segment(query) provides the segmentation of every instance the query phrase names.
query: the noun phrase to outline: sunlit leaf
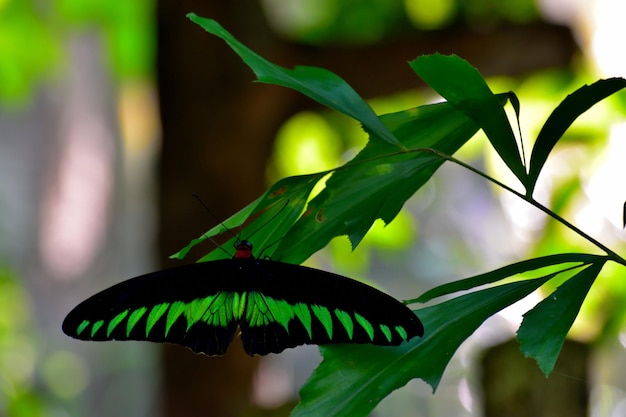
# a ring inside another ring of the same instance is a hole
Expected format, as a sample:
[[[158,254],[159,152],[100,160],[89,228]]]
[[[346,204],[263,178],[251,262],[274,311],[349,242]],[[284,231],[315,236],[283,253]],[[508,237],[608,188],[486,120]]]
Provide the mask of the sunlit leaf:
[[[337,75],[325,69],[305,66],[298,66],[291,70],[272,64],[242,44],[214,20],[200,17],[193,13],[189,13],[188,18],[199,25],[208,32],[219,37],[227,43],[256,74],[259,82],[278,85],[293,89],[330,108],[350,116],[363,124],[369,130],[374,133],[374,138],[379,138],[401,149],[401,144],[379,119],[371,107],[355,92],[353,88]]]
[[[293,412],[292,416],[358,417],[367,415],[386,395],[415,378],[423,379],[435,390],[449,361],[462,342],[468,337],[489,317],[511,304],[525,297],[554,276],[553,274],[544,277],[502,285],[461,296],[443,303],[415,311],[425,326],[424,338],[416,338],[396,348],[385,348],[363,345],[343,345],[321,348],[324,359],[300,391],[301,402]]]
[[[551,294],[531,310],[525,314],[517,335],[522,351],[526,357],[534,357],[543,373],[547,376],[551,373],[553,369],[568,332],[571,327],[590,288],[604,265],[604,261],[595,262],[566,281]]]
[[[528,179],[527,195],[531,196],[533,192],[539,175],[551,151],[558,141],[575,120],[595,104],[626,86],[626,79],[620,78],[611,78],[598,81],[590,85],[585,85],[566,97],[556,108],[551,114],[543,126],[538,136],[532,151]]]
[[[454,55],[446,56],[439,54],[421,56],[409,63],[414,71],[431,87],[451,104],[474,120],[483,130],[494,148],[505,163],[522,184],[526,185],[526,173],[520,155],[515,137],[505,112],[497,98],[491,91],[479,72],[466,61]],[[513,104],[517,104],[516,113],[520,112],[518,103]]]
[[[402,142],[409,151],[399,153],[396,148],[384,142],[370,142],[354,159],[334,172],[326,182],[326,186],[309,204],[306,211],[280,243],[279,251],[288,255],[282,261],[300,263],[316,251],[324,247],[334,236],[348,235],[354,248],[367,232],[377,217],[388,223],[395,217],[403,205],[433,174],[446,160],[425,149],[436,149],[446,154],[452,154],[473,136],[478,129],[474,122],[448,103],[438,103],[380,117]]]
[[[606,256],[577,253],[566,253],[562,254],[551,255],[522,261],[489,272],[464,279],[450,282],[434,288],[426,292],[416,299],[405,301],[406,304],[417,303],[424,303],[434,298],[460,291],[467,290],[479,286],[495,282],[515,275],[549,266],[567,263],[581,263],[581,266],[606,259]]]

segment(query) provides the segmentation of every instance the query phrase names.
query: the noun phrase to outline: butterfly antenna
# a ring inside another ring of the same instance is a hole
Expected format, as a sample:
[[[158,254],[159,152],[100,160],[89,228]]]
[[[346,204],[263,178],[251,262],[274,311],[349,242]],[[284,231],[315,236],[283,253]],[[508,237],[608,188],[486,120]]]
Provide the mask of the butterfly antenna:
[[[240,238],[217,217],[209,208],[200,197],[200,196],[194,193],[193,192],[193,196],[218,223],[239,242]],[[218,248],[229,256],[233,255],[225,249],[216,241],[205,233],[203,235]]]

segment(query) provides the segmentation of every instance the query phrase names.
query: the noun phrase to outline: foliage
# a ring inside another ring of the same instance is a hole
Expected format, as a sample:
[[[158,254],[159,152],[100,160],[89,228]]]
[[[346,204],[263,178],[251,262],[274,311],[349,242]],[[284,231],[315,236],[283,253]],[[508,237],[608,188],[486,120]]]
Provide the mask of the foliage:
[[[523,354],[535,358],[545,375],[550,374],[565,338],[589,290],[607,262],[626,267],[626,260],[535,200],[532,193],[549,154],[575,119],[596,103],[626,86],[626,79],[612,78],[582,87],[562,101],[546,121],[533,146],[528,166],[522,141],[518,142],[502,105],[509,101],[519,118],[520,105],[514,93],[493,94],[477,70],[459,57],[435,54],[420,57],[410,63],[411,69],[448,101],[376,117],[370,108],[347,83],[332,73],[318,68],[300,67],[289,70],[270,63],[241,44],[215,21],[190,14],[190,19],[226,42],[252,68],[260,82],[282,85],[297,90],[324,105],[356,119],[369,134],[369,142],[351,161],[330,171],[281,179],[257,200],[224,223],[233,229],[248,219],[242,238],[253,236],[257,247],[267,248],[262,255],[298,264],[339,235],[347,235],[355,248],[376,219],[391,222],[407,199],[426,183],[445,161],[458,164],[531,204],[597,247],[604,254],[562,253],[526,260],[483,274],[437,287],[409,302],[416,303],[508,279],[505,283],[474,291],[416,311],[426,327],[426,335],[395,348],[367,346],[340,346],[322,348],[324,360],[301,390],[301,402],[292,415],[358,416],[368,414],[384,397],[413,378],[421,378],[436,389],[448,362],[459,346],[484,320],[548,282],[562,282],[556,290],[526,314],[517,334]],[[451,156],[480,129],[485,132],[491,145],[525,190],[520,192]],[[182,257],[195,245],[223,231],[222,225],[204,234],[175,256]],[[224,257],[224,253],[215,250],[202,260]],[[319,194],[312,195],[313,187],[326,179]],[[509,279],[523,273],[525,278]]]
[[[95,25],[102,37],[105,50],[114,73],[121,78],[134,78],[150,76],[153,57],[152,0],[143,0],[128,2],[106,1],[86,2],[79,0],[64,0],[47,3],[45,8],[31,1],[6,0],[0,2],[0,75],[0,100],[8,102],[20,102],[31,96],[34,88],[43,80],[51,77],[67,59],[66,40],[70,38],[73,29]]]
[[[58,48],[52,40],[51,29],[35,16],[30,9],[30,5],[26,2],[9,1],[0,4],[0,56],[0,99],[16,99],[26,96],[32,86],[32,80],[41,78],[45,76],[49,67],[58,60]],[[39,53],[31,53],[32,49]]]
[[[536,2],[532,0],[510,0],[505,3],[497,0],[441,0],[437,2],[426,0],[345,0],[341,1],[323,0],[301,0],[286,3],[280,0],[262,0],[262,4],[269,19],[283,35],[298,42],[315,44],[350,43],[360,44],[378,42],[387,37],[416,28],[421,31],[446,29],[451,26],[467,23],[471,26],[481,27],[487,24],[493,26],[497,24],[527,22],[537,19],[538,14]]]
[[[15,416],[43,416],[45,408],[44,401],[37,387],[33,387],[33,365],[36,360],[36,351],[32,349],[34,336],[30,314],[30,301],[27,294],[19,284],[19,280],[12,271],[0,263],[0,408],[0,414]]]

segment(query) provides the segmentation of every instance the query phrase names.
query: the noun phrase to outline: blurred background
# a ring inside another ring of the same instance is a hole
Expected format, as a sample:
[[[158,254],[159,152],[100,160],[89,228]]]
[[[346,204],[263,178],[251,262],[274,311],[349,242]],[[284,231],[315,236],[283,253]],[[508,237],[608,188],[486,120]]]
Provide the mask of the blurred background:
[[[297,400],[297,391],[320,359],[316,346],[307,346],[264,358],[247,358],[236,341],[224,358],[197,357],[183,348],[142,343],[85,343],[66,338],[60,324],[70,308],[96,291],[133,276],[175,264],[167,257],[217,222],[191,196],[196,192],[221,220],[248,204],[279,178],[331,168],[352,156],[367,140],[354,121],[322,109],[310,100],[283,88],[252,83],[253,74],[225,44],[184,18],[188,11],[216,19],[238,39],[268,59],[283,66],[312,65],[328,68],[345,79],[382,114],[439,100],[415,76],[406,63],[423,53],[456,53],[478,68],[496,92],[514,90],[522,102],[522,135],[531,141],[553,108],[574,89],[603,77],[626,76],[624,48],[626,4],[621,0],[438,0],[305,0],[177,1],[173,0],[41,1],[0,0],[0,416],[285,416]],[[460,168],[445,165],[389,226],[376,225],[353,254],[346,238],[339,239],[308,261],[309,265],[372,281],[397,298],[411,298],[432,287],[534,256],[595,249],[528,206]],[[576,122],[549,160],[536,192],[540,200],[616,251],[623,254],[622,206],[626,198],[626,99],[622,93],[600,103]],[[489,320],[456,354],[435,396],[424,382],[414,381],[382,402],[374,415],[482,416],[499,415],[490,404],[490,397],[508,398],[493,387],[527,385],[523,392],[542,391],[545,380],[532,361],[522,359],[517,346],[503,355],[523,313],[541,298],[537,294]],[[626,299],[624,273],[609,265],[593,288],[572,331],[573,355],[549,380],[577,395],[576,410],[565,415],[620,416],[626,414],[626,334],[622,325]],[[456,156],[505,181],[512,182],[480,133]],[[197,250],[189,263],[204,254]]]

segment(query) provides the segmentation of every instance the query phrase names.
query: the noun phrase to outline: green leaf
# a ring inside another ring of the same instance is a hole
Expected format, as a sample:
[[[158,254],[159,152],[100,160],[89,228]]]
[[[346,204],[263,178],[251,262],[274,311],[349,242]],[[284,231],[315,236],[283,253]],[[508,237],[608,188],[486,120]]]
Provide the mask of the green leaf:
[[[301,214],[313,188],[327,173],[319,173],[285,178],[277,182],[264,193],[261,197],[220,224],[214,227],[189,243],[185,248],[170,257],[180,259],[185,257],[193,247],[207,240],[211,237],[224,233],[227,228],[238,233],[221,246],[224,248],[231,249],[238,240],[250,240],[255,246],[254,256],[271,256],[275,259],[281,258],[280,252],[276,252],[277,244],[287,231]],[[232,256],[217,248],[199,260],[199,262],[225,258]],[[245,228],[240,230],[246,221]]]
[[[199,237],[193,240],[187,245],[179,251],[171,255],[170,254],[170,259],[174,259],[181,260],[185,258],[192,248],[215,236],[221,235],[229,230],[238,230],[245,221],[251,214],[262,198],[259,198],[226,220],[220,223],[204,233]]]
[[[551,114],[543,126],[538,136],[532,151],[528,179],[527,195],[532,196],[538,177],[552,149],[565,132],[578,117],[598,102],[626,86],[626,80],[622,78],[611,78],[597,81],[591,85],[585,85],[566,97]]]
[[[583,265],[606,260],[606,256],[595,255],[591,254],[569,253],[552,255],[521,261],[486,273],[463,279],[444,284],[434,288],[426,292],[419,297],[415,299],[405,301],[405,304],[418,303],[424,303],[434,298],[460,291],[467,290],[479,286],[491,283],[522,273],[554,265],[566,263],[577,262]]]
[[[310,416],[341,417],[352,417],[365,416],[386,396],[394,390],[403,386],[413,378],[422,378],[435,390],[449,361],[462,342],[474,332],[487,318],[531,293],[555,275],[551,274],[545,277],[511,283],[475,292],[429,307],[415,311],[425,326],[426,332],[424,338],[416,338],[395,348],[355,345],[330,346],[321,348],[324,359],[300,391],[301,402],[292,413],[292,417]]]
[[[507,92],[502,94],[497,94],[496,97],[503,95],[508,99],[512,106],[516,117],[516,122],[518,130],[519,137],[520,139],[522,164],[526,163],[525,162],[525,156],[524,143],[521,129],[520,120],[521,107],[518,96],[512,91]]]
[[[523,321],[517,333],[517,338],[520,343],[521,349],[525,356],[534,358],[545,375],[549,376],[553,369],[568,332],[572,325],[591,286],[600,272],[606,261],[602,260],[594,263],[584,269],[560,285],[553,293],[524,315]]]
[[[526,185],[526,172],[518,150],[517,143],[505,111],[478,71],[466,61],[454,55],[446,56],[439,54],[434,54],[419,57],[410,63],[414,71],[430,86],[455,107],[465,113],[482,128],[494,148],[505,163],[523,185]],[[520,110],[516,108],[516,114]]]
[[[227,43],[255,73],[259,82],[283,86],[300,92],[321,104],[347,115],[359,121],[373,133],[375,138],[379,138],[398,148],[402,148],[401,144],[385,126],[370,106],[342,78],[327,70],[320,68],[304,66],[297,66],[293,70],[287,69],[271,63],[249,49],[235,38],[214,20],[200,17],[193,13],[189,13],[187,17],[210,33],[219,37]]]
[[[403,205],[420,187],[426,183],[437,169],[446,160],[426,150],[435,149],[447,154],[452,154],[471,138],[479,128],[474,122],[448,103],[438,103],[380,117],[409,150],[398,153],[397,148],[384,142],[370,142],[353,160],[336,170],[326,182],[325,187],[309,204],[306,211],[280,243],[279,252],[288,254],[282,261],[300,263],[316,251],[322,248],[334,237],[347,234],[355,248],[376,219],[380,218],[387,223],[393,220]]]

